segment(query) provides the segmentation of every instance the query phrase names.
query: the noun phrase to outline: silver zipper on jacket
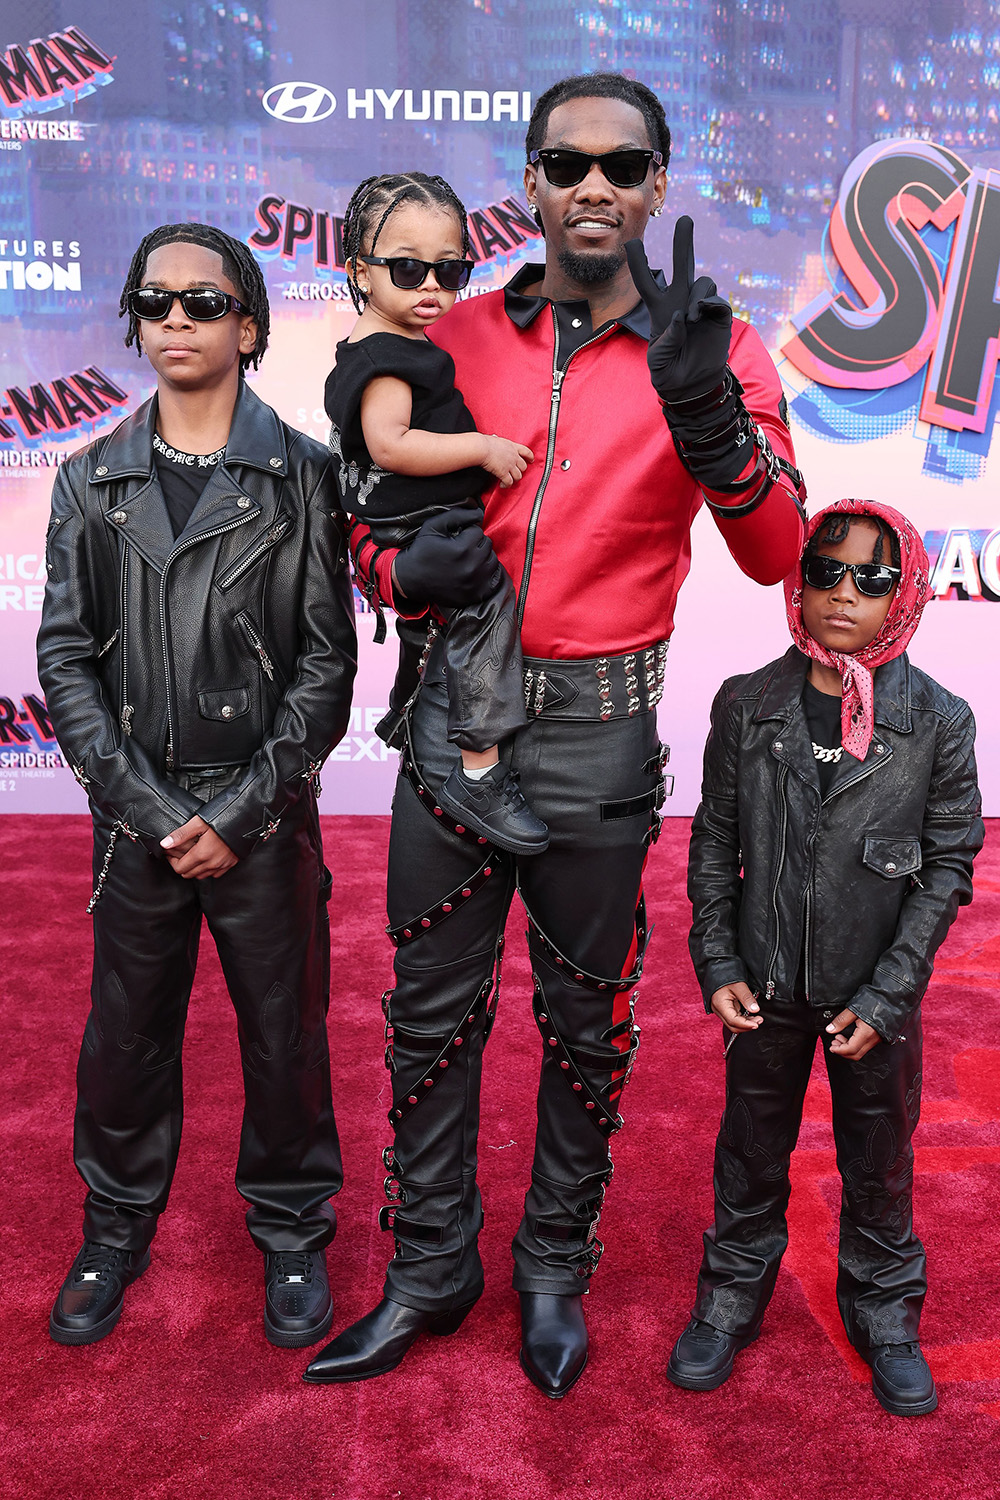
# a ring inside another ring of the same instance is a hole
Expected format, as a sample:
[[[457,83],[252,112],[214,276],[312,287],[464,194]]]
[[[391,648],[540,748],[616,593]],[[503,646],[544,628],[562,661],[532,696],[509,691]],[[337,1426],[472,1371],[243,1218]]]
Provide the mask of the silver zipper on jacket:
[[[812,952],[811,934],[812,922],[812,885],[815,873],[815,867],[812,854],[815,840],[810,841],[810,859],[809,886],[806,893],[804,932],[804,963],[806,1000],[811,1000]],[[821,797],[821,803],[825,803],[841,791],[853,786],[873,773],[891,757],[887,754],[883,760],[874,762],[849,781],[834,789],[825,797]]]
[[[248,569],[258,560],[261,555],[275,545],[288,528],[289,523],[287,519],[272,526],[258,545],[243,559],[237,564],[216,585],[222,590],[227,589]]]
[[[159,601],[162,652],[165,672],[167,727],[166,765],[168,770],[174,770],[175,746],[172,710],[172,676],[167,642],[166,599],[166,584],[170,566],[182,552],[191,546],[234,530],[260,515],[259,507],[256,513],[248,513],[224,525],[199,534],[178,545],[165,563],[161,577]]]
[[[780,921],[778,905],[778,885],[783,864],[787,832],[787,807],[784,795],[788,772],[787,766],[781,765],[778,772],[777,788],[781,811],[779,827],[778,855],[772,887],[772,907],[774,912],[775,928],[774,940],[765,987],[765,998],[769,1000],[773,997],[775,989],[773,974],[780,944]]]
[[[121,706],[120,722],[123,733],[127,736],[131,734],[131,721],[134,710],[128,702],[127,645],[127,596],[129,549],[127,543],[123,543],[120,577],[120,614],[122,638],[121,687]]]
[[[572,359],[586,348],[604,339],[614,328],[602,330],[600,335],[587,341],[569,355],[563,369],[558,368],[559,346],[559,327],[554,305],[552,311],[554,335],[552,386],[546,456],[542,475],[532,508],[527,531],[525,554],[521,582],[518,594],[516,619],[518,630],[522,627],[533,557],[536,530],[543,498],[553,466],[556,433],[558,422],[561,397],[561,387]]]
[[[261,666],[269,680],[273,681],[274,675],[273,663],[268,653],[262,638],[256,630],[246,613],[241,611],[236,618],[257,655]]]

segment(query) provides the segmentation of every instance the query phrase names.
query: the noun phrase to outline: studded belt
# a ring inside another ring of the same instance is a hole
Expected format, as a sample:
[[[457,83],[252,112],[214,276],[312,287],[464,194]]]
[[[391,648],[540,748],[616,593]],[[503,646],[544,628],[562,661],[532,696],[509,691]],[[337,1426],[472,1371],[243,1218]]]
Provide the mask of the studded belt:
[[[626,718],[656,706],[663,694],[668,641],[660,641],[649,647],[612,656],[573,660],[524,658],[524,692],[528,715],[584,720],[604,720]]]

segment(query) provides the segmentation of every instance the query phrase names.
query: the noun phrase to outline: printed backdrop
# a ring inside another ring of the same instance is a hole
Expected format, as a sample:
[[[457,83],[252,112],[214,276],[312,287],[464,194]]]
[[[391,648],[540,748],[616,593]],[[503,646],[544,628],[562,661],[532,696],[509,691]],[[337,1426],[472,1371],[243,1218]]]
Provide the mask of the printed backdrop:
[[[523,135],[534,98],[567,73],[622,69],[661,96],[676,139],[667,214],[647,235],[651,263],[668,258],[673,214],[693,214],[699,264],[763,334],[782,374],[811,509],[849,494],[880,498],[910,513],[934,560],[934,599],[911,651],[916,661],[975,704],[987,810],[1000,814],[1000,719],[995,690],[1000,591],[996,370],[1000,335],[1000,18],[991,0],[915,0],[903,10],[889,0],[655,0],[592,0],[584,6],[527,0],[368,0],[362,7],[321,0],[118,0],[3,0],[0,44],[0,811],[81,811],[85,801],[60,756],[36,681],[33,648],[44,586],[43,540],[54,469],[73,451],[151,394],[150,368],[123,347],[116,306],[137,241],[161,221],[207,220],[248,241],[265,265],[273,312],[271,348],[253,385],[289,421],[325,441],[322,382],[354,316],[345,290],[340,217],[356,181],[376,171],[414,167],[446,175],[468,204],[477,268],[468,296],[496,288],[542,249],[522,195]],[[673,747],[674,813],[695,807],[709,702],[722,677],[777,656],[787,645],[780,589],[761,590],[741,577],[704,512],[696,524],[694,569],[681,595],[660,728]],[[374,647],[371,620],[358,598],[361,668],[350,731],[325,773],[325,812],[387,811],[395,759],[373,735],[392,679],[394,646]]]

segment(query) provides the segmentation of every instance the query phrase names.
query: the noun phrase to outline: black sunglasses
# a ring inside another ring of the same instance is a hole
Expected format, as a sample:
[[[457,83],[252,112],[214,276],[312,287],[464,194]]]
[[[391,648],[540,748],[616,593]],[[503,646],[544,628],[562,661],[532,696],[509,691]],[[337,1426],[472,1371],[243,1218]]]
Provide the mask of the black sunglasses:
[[[176,290],[154,287],[143,287],[129,293],[127,303],[130,313],[138,319],[160,321],[166,317],[175,299],[179,299],[185,315],[194,321],[201,322],[218,320],[231,311],[246,313],[250,308],[233,296],[217,289],[203,288]]]
[[[589,172],[595,161],[610,184],[620,188],[637,188],[644,182],[651,161],[662,166],[662,153],[648,149],[629,148],[598,154],[593,154],[569,149],[547,148],[531,151],[528,156],[529,165],[541,164],[549,184],[558,187],[573,187],[582,182]]]
[[[901,568],[873,563],[847,563],[825,555],[816,555],[804,559],[802,565],[803,579],[807,585],[818,590],[827,591],[839,584],[848,570],[851,574],[855,585],[860,593],[868,597],[877,598],[887,596],[901,574]]]
[[[391,283],[399,289],[414,290],[423,284],[429,273],[433,271],[441,288],[447,291],[458,291],[467,287],[475,262],[463,259],[448,259],[431,262],[408,256],[402,256],[386,258],[359,254],[358,259],[369,265],[388,266]]]

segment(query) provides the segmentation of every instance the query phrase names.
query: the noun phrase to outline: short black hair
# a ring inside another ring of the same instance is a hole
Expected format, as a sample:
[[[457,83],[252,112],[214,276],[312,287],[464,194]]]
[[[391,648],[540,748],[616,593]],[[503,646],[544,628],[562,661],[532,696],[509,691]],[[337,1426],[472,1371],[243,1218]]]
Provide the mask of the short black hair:
[[[356,270],[356,260],[367,238],[367,253],[372,254],[383,227],[394,210],[405,202],[422,203],[454,211],[460,225],[463,257],[468,255],[470,247],[466,210],[455,191],[443,177],[414,172],[375,175],[363,180],[354,191],[345,211],[342,231],[345,263]],[[348,289],[355,307],[360,315],[369,297],[357,287],[356,276],[348,278]]]
[[[827,516],[806,544],[803,557],[816,555],[820,546],[824,544],[834,546],[845,540],[852,525],[867,524],[876,528],[878,533],[873,549],[872,562],[882,564],[885,560],[885,545],[888,540],[891,566],[901,567],[899,539],[895,531],[878,516],[869,514],[833,512]]]
[[[256,340],[253,352],[239,355],[241,375],[252,365],[256,369],[268,345],[270,318],[267,288],[260,266],[248,246],[214,226],[198,223],[178,223],[160,226],[144,237],[134,254],[120,299],[119,317],[128,316],[128,327],[125,339],[126,348],[135,344],[140,355],[138,322],[128,308],[128,295],[141,286],[150,253],[166,244],[191,242],[220,254],[226,276],[236,288],[239,298],[247,307],[256,324]]]
[[[664,169],[668,165],[671,148],[671,136],[662,105],[654,93],[645,85],[618,73],[607,72],[572,76],[559,81],[540,95],[534,107],[526,134],[525,147],[527,154],[543,146],[551,111],[571,99],[593,97],[618,99],[639,110],[644,117],[651,146],[662,155]]]

